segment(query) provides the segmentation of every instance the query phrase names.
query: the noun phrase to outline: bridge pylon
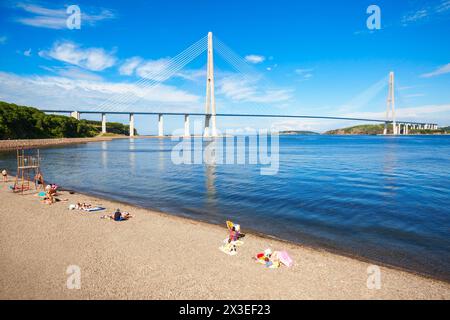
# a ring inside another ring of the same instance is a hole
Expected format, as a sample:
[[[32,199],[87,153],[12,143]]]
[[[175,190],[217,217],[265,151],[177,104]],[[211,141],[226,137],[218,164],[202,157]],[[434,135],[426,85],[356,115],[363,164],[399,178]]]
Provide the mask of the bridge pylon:
[[[212,32],[208,32],[208,37],[207,60],[207,76],[206,89],[205,118],[204,137],[213,137],[217,136],[216,123],[216,110],[214,88],[214,75],[213,52],[213,45]]]
[[[399,134],[399,131],[396,124],[395,106],[394,85],[394,73],[392,70],[389,74],[389,85],[387,101],[386,112],[386,120],[383,134],[387,134],[387,126],[390,121],[392,121],[393,135]]]

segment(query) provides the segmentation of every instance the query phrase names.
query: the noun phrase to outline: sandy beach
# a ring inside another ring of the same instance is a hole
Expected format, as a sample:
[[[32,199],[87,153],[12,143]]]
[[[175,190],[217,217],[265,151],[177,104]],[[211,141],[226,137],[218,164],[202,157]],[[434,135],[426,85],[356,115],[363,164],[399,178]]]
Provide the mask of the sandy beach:
[[[61,138],[39,139],[32,139],[10,140],[0,140],[0,151],[5,150],[14,150],[18,148],[28,148],[45,147],[52,146],[73,144],[93,142],[108,141],[115,139],[119,139],[123,138],[127,139],[130,137],[124,136],[115,135],[113,136],[101,136],[89,138]]]
[[[7,299],[450,299],[450,284],[388,267],[381,267],[381,289],[367,289],[368,267],[372,264],[359,260],[251,234],[247,234],[244,245],[240,247],[236,256],[229,256],[217,249],[227,234],[227,228],[169,215],[76,193],[62,192],[61,199],[69,199],[49,206],[40,202],[35,193],[23,195],[13,194],[2,181],[0,196],[2,222],[0,226],[0,299]],[[291,268],[269,269],[253,261],[252,256],[268,247],[287,250],[296,263]],[[68,289],[66,269],[71,265],[79,266],[81,271],[81,289]],[[68,209],[68,204],[78,202],[85,202],[105,207],[109,210],[90,213]],[[111,214],[116,207],[135,215],[130,221],[117,222],[99,218],[105,214]]]

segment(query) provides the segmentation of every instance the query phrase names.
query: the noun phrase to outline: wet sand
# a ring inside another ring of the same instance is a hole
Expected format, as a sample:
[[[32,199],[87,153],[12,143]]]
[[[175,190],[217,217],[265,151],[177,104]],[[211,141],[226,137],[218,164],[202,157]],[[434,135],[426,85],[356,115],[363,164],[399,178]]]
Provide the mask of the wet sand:
[[[61,199],[66,198],[70,201],[48,205],[41,203],[35,193],[24,195],[14,194],[1,182],[0,198],[2,222],[0,226],[0,299],[7,299],[450,299],[450,284],[388,267],[381,267],[381,289],[368,289],[367,284],[369,263],[355,259],[251,234],[247,234],[236,256],[229,256],[217,249],[227,234],[225,223],[223,227],[173,216],[85,195],[62,192]],[[269,269],[253,261],[252,256],[268,247],[287,250],[296,263],[291,268]],[[81,271],[81,289],[68,289],[66,269],[71,265],[79,266]],[[105,207],[109,210],[90,213],[68,209],[68,204],[78,202],[85,202]],[[130,221],[117,222],[99,218],[105,214],[111,214],[116,207],[135,215]]]

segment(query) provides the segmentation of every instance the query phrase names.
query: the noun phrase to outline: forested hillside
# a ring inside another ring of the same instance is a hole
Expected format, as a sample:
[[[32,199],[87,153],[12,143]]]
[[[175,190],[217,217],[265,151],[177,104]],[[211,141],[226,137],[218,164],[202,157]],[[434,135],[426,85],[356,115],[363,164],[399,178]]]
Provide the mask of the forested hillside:
[[[26,139],[49,138],[58,138],[93,137],[101,134],[101,121],[79,120],[72,117],[57,115],[49,115],[33,107],[21,106],[0,101],[0,139]],[[130,126],[119,123],[107,123],[107,133],[128,135]]]

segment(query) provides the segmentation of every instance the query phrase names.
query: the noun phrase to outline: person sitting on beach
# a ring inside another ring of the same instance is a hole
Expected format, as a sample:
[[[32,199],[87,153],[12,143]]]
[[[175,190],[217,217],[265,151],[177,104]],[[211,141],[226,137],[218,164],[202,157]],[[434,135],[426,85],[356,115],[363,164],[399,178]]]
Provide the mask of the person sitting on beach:
[[[54,203],[55,201],[55,197],[54,199],[55,192],[50,188],[48,188],[46,192],[46,194],[43,200],[44,202],[45,203],[50,205]]]
[[[5,182],[8,182],[8,175],[6,169],[4,169],[2,170],[3,182],[7,183]]]
[[[245,234],[241,234],[240,231],[240,226],[239,224],[235,224],[230,230],[229,238],[228,239],[228,243],[234,242],[245,236]]]

